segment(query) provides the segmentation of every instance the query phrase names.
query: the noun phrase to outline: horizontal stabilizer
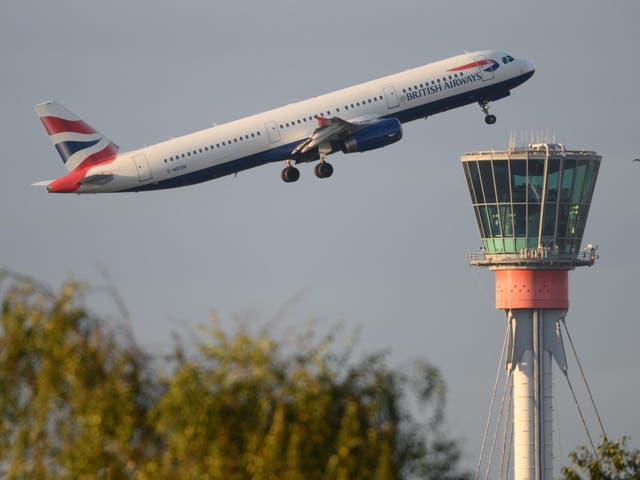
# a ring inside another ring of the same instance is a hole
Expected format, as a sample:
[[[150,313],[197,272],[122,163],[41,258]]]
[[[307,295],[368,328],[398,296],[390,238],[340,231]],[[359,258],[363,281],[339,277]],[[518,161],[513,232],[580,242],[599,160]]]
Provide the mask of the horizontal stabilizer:
[[[47,186],[54,180],[47,180],[43,181],[39,181],[32,184],[32,186]]]
[[[112,174],[99,173],[85,177],[79,181],[83,184],[88,183],[100,185],[104,185],[113,179],[114,175]]]

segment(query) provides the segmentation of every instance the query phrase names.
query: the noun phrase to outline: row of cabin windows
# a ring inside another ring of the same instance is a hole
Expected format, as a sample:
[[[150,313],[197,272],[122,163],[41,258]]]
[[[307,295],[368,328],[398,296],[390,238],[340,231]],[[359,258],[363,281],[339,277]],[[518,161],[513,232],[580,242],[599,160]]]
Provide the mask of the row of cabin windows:
[[[179,159],[197,155],[198,153],[202,153],[229,145],[253,138],[261,135],[262,134],[258,131],[248,134],[224,141],[197,149],[166,158],[164,159],[164,163],[172,162]]]
[[[279,125],[280,129],[284,129],[305,123],[308,121],[313,121],[315,116],[323,116],[325,112],[321,112],[316,114]],[[344,110],[347,111],[351,108],[352,109],[369,104],[378,102],[383,100],[383,96],[382,95],[370,98],[361,101],[345,105],[344,106]],[[329,116],[332,114],[332,110],[327,110],[325,115]],[[340,113],[340,107],[335,107],[335,113]]]
[[[194,156],[205,151],[212,150],[214,149],[214,145],[210,145],[202,148],[173,156],[164,159],[165,164],[179,159],[188,157],[193,154]],[[215,148],[219,148],[240,141],[247,140],[256,136],[261,136],[259,131],[248,135],[242,136],[215,144]],[[344,109],[348,111],[350,107],[352,109],[383,100],[383,95],[378,96],[366,99],[361,102],[356,102],[349,105],[344,105]],[[314,115],[310,115],[310,116],[283,124],[280,124],[280,129],[292,127],[297,124],[299,125],[308,121],[313,121]],[[335,110],[336,114],[340,112],[340,107],[336,107]],[[327,110],[326,113],[329,117],[331,114],[331,110]],[[315,115],[315,116],[322,116],[322,112]]]
[[[451,80],[460,77],[464,77],[464,74],[460,73],[456,73],[452,75],[448,75],[448,77],[442,77],[435,80],[432,80],[421,83],[412,87],[403,88],[402,91],[403,93],[407,93],[407,91],[411,92],[411,91],[420,89],[428,87],[430,85],[434,85],[442,83],[447,81],[447,79]]]

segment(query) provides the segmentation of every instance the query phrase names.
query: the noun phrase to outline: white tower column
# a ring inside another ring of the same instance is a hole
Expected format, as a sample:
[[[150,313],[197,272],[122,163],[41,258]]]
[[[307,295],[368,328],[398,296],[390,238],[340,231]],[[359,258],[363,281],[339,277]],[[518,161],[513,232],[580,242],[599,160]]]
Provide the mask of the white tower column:
[[[509,324],[509,352],[507,367],[513,378],[514,424],[514,470],[516,480],[553,480],[552,387],[552,355],[556,360],[562,371],[566,371],[566,361],[557,322],[566,315],[566,310],[548,309],[509,309],[507,313]]]

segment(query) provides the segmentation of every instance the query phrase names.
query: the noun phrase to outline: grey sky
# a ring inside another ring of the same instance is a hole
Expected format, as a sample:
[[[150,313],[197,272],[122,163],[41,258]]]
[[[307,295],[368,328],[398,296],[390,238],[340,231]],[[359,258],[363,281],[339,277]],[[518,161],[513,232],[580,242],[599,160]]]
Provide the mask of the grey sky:
[[[313,319],[328,327],[343,319],[348,329],[362,326],[363,349],[390,348],[393,366],[421,356],[443,369],[448,383],[448,426],[464,443],[467,465],[475,465],[504,330],[504,315],[494,309],[493,273],[468,268],[463,254],[478,250],[480,243],[459,158],[465,151],[506,147],[510,133],[548,130],[569,147],[593,149],[604,155],[584,240],[601,245],[601,259],[595,267],[571,272],[569,324],[610,436],[631,435],[634,447],[640,445],[640,361],[637,354],[640,325],[636,308],[640,259],[634,248],[640,234],[640,166],[630,161],[640,155],[637,33],[638,1],[486,2],[363,1],[175,2],[143,0],[136,2],[40,2],[11,0],[3,4],[0,17],[0,56],[2,63],[0,130],[4,169],[0,181],[0,265],[35,276],[55,286],[70,277],[104,285],[99,268],[105,266],[128,304],[140,344],[155,351],[168,348],[170,331],[205,322],[213,309],[227,319],[236,313],[264,323],[295,296],[284,323],[293,327]],[[491,107],[499,123],[488,127],[476,105],[405,125],[402,142],[370,153],[332,156],[335,175],[320,182],[306,165],[297,184],[285,184],[278,178],[282,164],[270,165],[208,183],[173,191],[95,196],[49,195],[29,184],[63,175],[63,166],[31,108],[35,103],[55,98],[127,150],[367,80],[463,52],[496,47],[533,61],[538,71],[531,80]],[[554,372],[560,423],[556,454],[563,456],[586,440],[566,386]],[[570,358],[571,376],[578,382],[576,363]]]

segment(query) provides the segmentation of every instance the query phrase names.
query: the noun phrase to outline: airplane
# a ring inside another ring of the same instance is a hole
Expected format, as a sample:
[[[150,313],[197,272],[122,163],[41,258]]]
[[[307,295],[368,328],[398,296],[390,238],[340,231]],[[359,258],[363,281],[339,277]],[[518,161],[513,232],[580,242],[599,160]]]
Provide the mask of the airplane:
[[[344,153],[365,152],[393,144],[402,138],[402,124],[472,103],[478,103],[485,116],[485,122],[490,125],[496,122],[496,116],[489,113],[488,103],[509,96],[512,89],[527,81],[536,72],[531,62],[513,57],[504,51],[483,50],[463,54],[237,120],[139,149],[121,153],[117,145],[60,104],[53,101],[37,104],[34,108],[69,173],[55,180],[38,182],[33,185],[44,186],[52,193],[138,192],[179,187],[203,182],[273,162],[286,162],[280,177],[287,183],[296,182],[301,176],[296,164],[318,161],[313,171],[318,178],[329,178],[333,172],[333,166],[325,160],[328,155],[340,151]]]

